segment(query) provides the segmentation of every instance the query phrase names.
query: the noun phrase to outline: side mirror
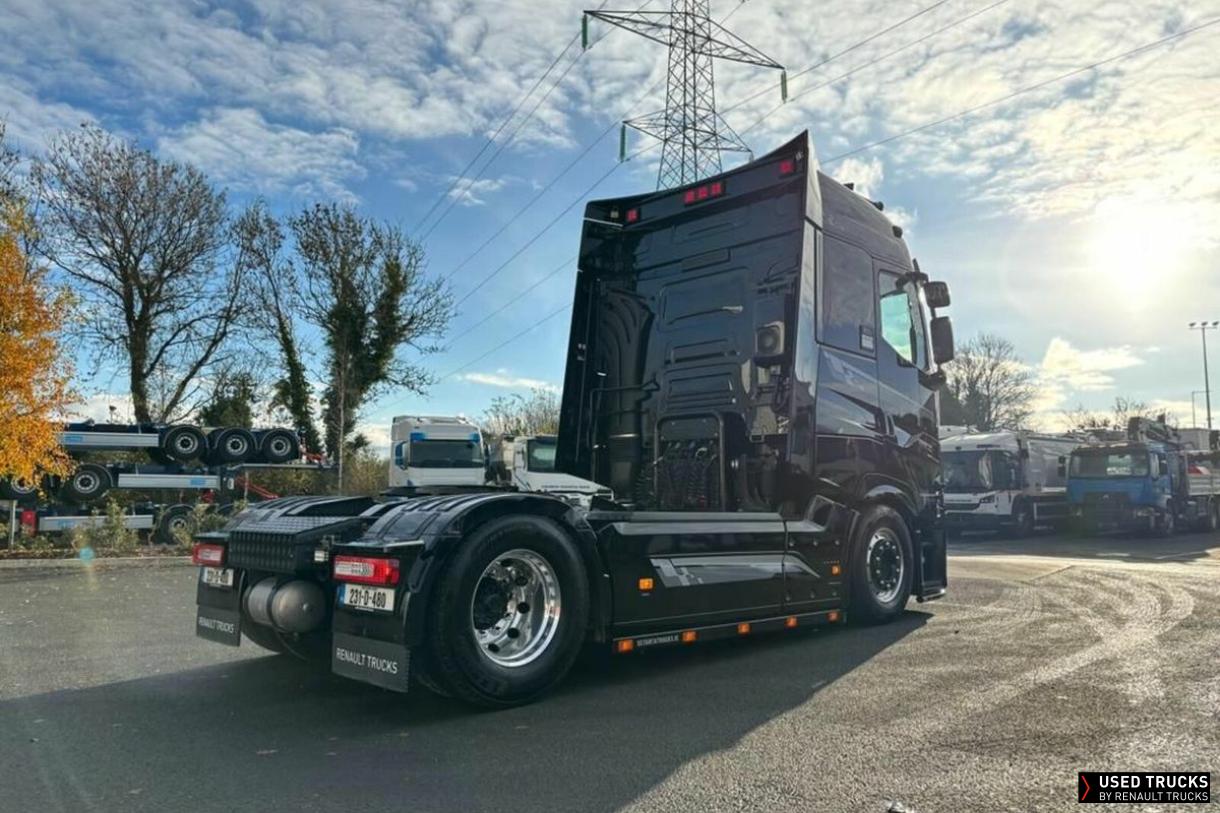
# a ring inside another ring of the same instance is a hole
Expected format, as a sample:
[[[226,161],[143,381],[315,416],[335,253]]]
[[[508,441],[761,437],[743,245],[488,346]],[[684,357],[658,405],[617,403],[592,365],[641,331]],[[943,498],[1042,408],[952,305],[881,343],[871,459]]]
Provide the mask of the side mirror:
[[[399,442],[394,447],[394,462],[397,467],[401,469],[406,469],[406,464],[404,454],[405,442]]]
[[[938,365],[946,364],[953,359],[955,354],[953,329],[950,317],[946,316],[938,316],[931,321],[931,335],[933,356]]]
[[[927,303],[931,308],[942,308],[949,307],[951,303],[951,297],[949,287],[947,283],[938,281],[929,282],[924,285],[924,292]]]

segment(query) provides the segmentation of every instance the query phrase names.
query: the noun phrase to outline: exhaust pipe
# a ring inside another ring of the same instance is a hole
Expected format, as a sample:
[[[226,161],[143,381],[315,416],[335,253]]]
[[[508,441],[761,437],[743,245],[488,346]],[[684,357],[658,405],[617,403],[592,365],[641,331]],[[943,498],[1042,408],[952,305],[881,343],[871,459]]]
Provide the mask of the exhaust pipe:
[[[307,633],[319,627],[326,618],[326,599],[321,587],[314,582],[299,580],[281,581],[273,576],[260,581],[247,591],[244,601],[248,617],[254,622],[287,633]]]

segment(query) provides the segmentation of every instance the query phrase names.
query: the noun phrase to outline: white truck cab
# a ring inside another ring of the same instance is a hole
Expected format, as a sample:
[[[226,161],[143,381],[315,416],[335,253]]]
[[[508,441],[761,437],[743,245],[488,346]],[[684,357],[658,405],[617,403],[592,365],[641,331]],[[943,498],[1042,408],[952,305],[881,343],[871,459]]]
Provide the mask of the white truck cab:
[[[483,441],[479,427],[462,416],[395,416],[391,428],[391,455],[388,484],[390,492],[412,492],[420,490],[474,488],[484,487],[486,479]]]
[[[1065,521],[1068,516],[1066,489],[1067,463],[1072,451],[1086,442],[1082,438],[1070,436],[1045,435],[1024,431],[997,431],[986,433],[956,434],[941,437],[945,518],[948,529],[1008,530],[1019,535],[1027,535],[1038,525]]]

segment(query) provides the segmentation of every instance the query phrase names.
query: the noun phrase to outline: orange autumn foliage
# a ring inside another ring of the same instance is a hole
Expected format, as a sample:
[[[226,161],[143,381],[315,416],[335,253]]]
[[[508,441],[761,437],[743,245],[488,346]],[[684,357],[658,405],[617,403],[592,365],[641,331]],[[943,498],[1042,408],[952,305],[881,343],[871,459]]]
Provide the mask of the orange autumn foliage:
[[[0,476],[36,482],[45,474],[66,474],[72,469],[71,462],[58,443],[58,432],[75,397],[70,386],[72,368],[60,340],[65,320],[69,317],[72,301],[67,291],[57,290],[49,283],[45,270],[29,268],[18,238],[29,226],[19,207],[9,205],[0,210],[0,291],[5,291],[0,307]]]

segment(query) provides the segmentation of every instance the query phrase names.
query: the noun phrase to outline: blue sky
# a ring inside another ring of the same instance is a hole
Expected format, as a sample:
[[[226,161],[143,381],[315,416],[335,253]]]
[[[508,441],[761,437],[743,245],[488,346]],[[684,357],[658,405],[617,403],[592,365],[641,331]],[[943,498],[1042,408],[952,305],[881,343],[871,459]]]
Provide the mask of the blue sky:
[[[34,152],[50,132],[88,120],[202,168],[239,203],[258,195],[284,213],[317,198],[346,200],[411,230],[579,28],[581,4],[559,0],[475,2],[278,2],[1,0],[0,111],[16,144]],[[885,201],[926,271],[954,286],[954,320],[960,338],[986,329],[1010,337],[1040,380],[1039,420],[1050,429],[1066,407],[1105,407],[1118,394],[1156,403],[1189,421],[1191,391],[1202,389],[1199,337],[1185,328],[1190,319],[1220,317],[1220,24],[1168,45],[827,166],[825,171]],[[834,5],[785,0],[713,0],[713,15],[790,69],[792,101],[747,134],[761,154],[808,127],[822,159],[919,126],[1220,16],[1220,0],[1080,2],[951,0],[813,72],[796,73],[928,6],[935,0],[848,0]],[[567,73],[530,118],[504,130],[518,133],[473,185],[458,184],[450,210],[425,240],[432,274],[451,275],[457,298],[507,260],[568,205],[568,214],[464,302],[450,334],[455,336],[574,254],[585,191],[616,164],[617,129],[603,138],[529,210],[520,208],[616,120],[661,107],[664,49],[623,32],[613,32],[584,54],[572,46],[551,76]],[[370,406],[362,420],[375,439],[394,413],[421,410],[478,414],[495,395],[561,383],[568,317],[559,315],[498,352],[479,356],[569,302],[575,269],[568,269],[426,362],[445,379],[425,398],[392,393]],[[750,67],[717,64],[718,99],[733,126],[743,131],[779,101],[775,75]],[[590,196],[603,197],[652,189],[655,151],[615,170]],[[110,380],[89,381],[90,408],[122,400]],[[470,253],[515,214],[519,217],[482,252]]]

